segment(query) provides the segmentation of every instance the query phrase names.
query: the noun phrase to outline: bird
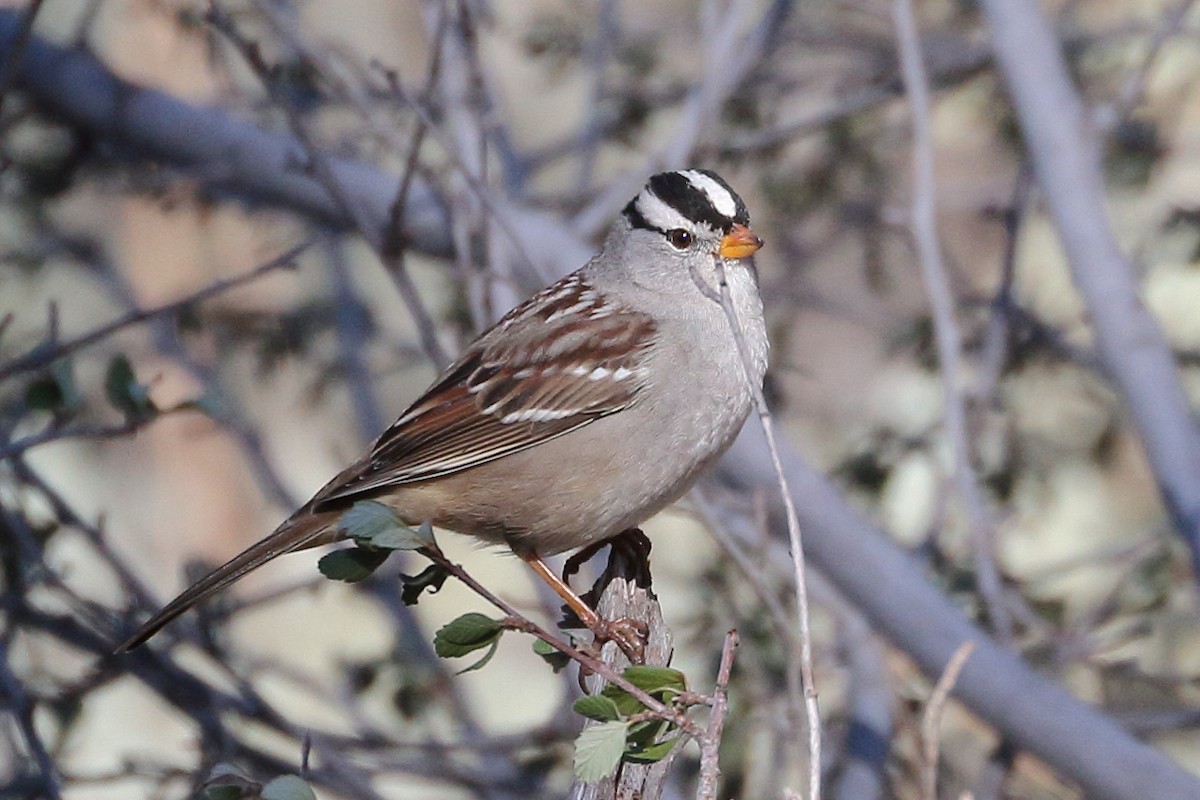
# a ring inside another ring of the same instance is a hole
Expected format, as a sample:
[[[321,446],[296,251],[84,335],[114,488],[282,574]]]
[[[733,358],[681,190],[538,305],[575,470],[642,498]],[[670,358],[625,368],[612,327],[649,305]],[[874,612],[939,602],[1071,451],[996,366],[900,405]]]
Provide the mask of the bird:
[[[764,244],[751,229],[746,204],[724,179],[708,169],[684,169],[654,174],[614,221],[598,253],[579,269],[528,298],[479,336],[358,460],[340,472],[270,534],[187,588],[118,646],[118,653],[136,648],[189,608],[278,556],[346,539],[338,519],[359,500],[380,501],[409,525],[428,524],[512,549],[599,635],[604,621],[546,564],[544,557],[591,546],[634,528],[681,497],[734,440],[748,416],[767,369],[768,339],[753,256]],[[740,327],[744,354],[718,297],[725,287]]]

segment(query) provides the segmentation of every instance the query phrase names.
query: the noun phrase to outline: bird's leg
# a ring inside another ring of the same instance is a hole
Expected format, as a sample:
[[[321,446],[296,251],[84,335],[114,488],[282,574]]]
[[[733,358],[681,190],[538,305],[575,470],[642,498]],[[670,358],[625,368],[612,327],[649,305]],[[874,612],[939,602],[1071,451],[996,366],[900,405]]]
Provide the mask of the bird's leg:
[[[529,551],[519,555],[543,581],[552,588],[587,628],[593,632],[598,642],[613,641],[626,653],[632,663],[641,663],[644,659],[644,634],[640,633],[630,620],[609,621],[602,618],[551,569],[547,563],[535,552]]]
[[[616,537],[594,542],[573,554],[565,560],[561,576],[564,583],[568,583],[573,576],[577,574],[582,566],[591,559],[605,547],[610,545]]]
[[[639,528],[630,528],[606,539],[590,544],[569,557],[565,562],[562,574],[563,581],[567,582],[578,572],[582,565],[595,556],[604,547],[611,547],[617,557],[625,559],[625,565],[621,571],[623,577],[631,578],[640,586],[646,588],[650,587],[649,555],[651,551],[651,544],[648,538]]]

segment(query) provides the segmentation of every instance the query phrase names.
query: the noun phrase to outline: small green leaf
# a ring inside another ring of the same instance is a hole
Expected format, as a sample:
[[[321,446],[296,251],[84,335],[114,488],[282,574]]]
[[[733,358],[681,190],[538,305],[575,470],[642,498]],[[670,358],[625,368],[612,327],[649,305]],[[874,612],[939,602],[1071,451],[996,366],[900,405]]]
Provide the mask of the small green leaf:
[[[574,761],[575,775],[582,781],[590,783],[598,782],[613,773],[625,751],[627,723],[619,721],[612,721],[589,725],[584,728],[576,739]]]
[[[494,656],[497,651],[500,638],[498,634],[492,641],[489,649],[478,661],[471,665],[460,670],[455,674],[459,675],[478,670],[487,664]]]
[[[644,665],[627,667],[622,674],[628,681],[637,687],[649,693],[653,693],[665,689],[671,689],[677,692],[686,691],[686,676],[679,670],[667,667]]]
[[[641,747],[632,747],[626,750],[622,759],[627,762],[643,764],[654,763],[666,757],[673,749],[680,740],[681,736],[676,736],[663,741]]]
[[[243,800],[260,797],[261,785],[240,774],[232,765],[222,762],[214,766],[210,775],[201,788],[198,797],[202,800]]]
[[[554,673],[558,673],[570,663],[570,658],[540,638],[534,640],[532,647],[534,653],[540,657],[550,665]]]
[[[681,672],[672,668],[653,666],[632,666],[623,671],[623,676],[633,684],[660,701],[669,702],[672,697],[686,689],[686,676]],[[645,710],[645,706],[622,688],[609,684],[603,689],[602,694],[614,700],[621,713],[627,717]]]
[[[352,583],[359,582],[370,576],[388,557],[389,552],[356,547],[333,551],[322,557],[318,563],[318,570],[329,579]]]
[[[207,786],[202,792],[200,800],[241,800],[246,796],[244,791],[240,786],[226,785]]]
[[[107,370],[105,382],[106,395],[111,405],[125,415],[127,419],[146,419],[153,415],[157,410],[149,397],[148,387],[138,382],[130,361],[124,354],[117,354],[110,362]]]
[[[433,595],[440,590],[449,574],[444,568],[437,564],[431,564],[418,574],[414,576],[401,574],[400,579],[403,584],[401,595],[402,602],[409,606],[417,604],[421,594],[427,590]]]
[[[420,531],[405,525],[390,507],[377,501],[358,501],[338,520],[338,528],[358,543],[385,550],[414,550],[432,545],[432,529],[423,525]]]
[[[284,775],[276,778],[264,785],[261,794],[261,800],[316,800],[315,794],[310,786],[300,777],[293,775]]]
[[[65,406],[65,397],[58,382],[51,377],[34,380],[26,387],[25,396],[25,406],[32,411],[42,411],[53,412]]]
[[[441,657],[460,657],[493,644],[504,631],[499,622],[479,613],[466,613],[444,626],[436,632],[434,639],[435,652]]]
[[[627,737],[627,751],[652,745],[658,741],[660,736],[664,734],[672,727],[672,723],[665,720],[651,719],[631,725]]]
[[[68,358],[59,358],[51,363],[46,373],[33,381],[27,386],[25,394],[25,404],[30,410],[54,412],[72,409],[80,405],[81,399],[75,384],[72,361]]]
[[[610,698],[600,695],[590,695],[581,698],[574,703],[573,708],[576,712],[593,720],[601,722],[607,722],[620,719],[620,713],[615,702]]]

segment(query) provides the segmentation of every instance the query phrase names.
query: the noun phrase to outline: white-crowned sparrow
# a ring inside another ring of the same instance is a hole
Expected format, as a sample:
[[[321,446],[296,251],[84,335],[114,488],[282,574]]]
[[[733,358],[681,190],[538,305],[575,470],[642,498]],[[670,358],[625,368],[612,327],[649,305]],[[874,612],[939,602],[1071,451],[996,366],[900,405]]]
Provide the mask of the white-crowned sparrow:
[[[727,318],[712,294],[718,290],[717,259],[724,259],[726,279],[748,345],[753,379],[761,382],[766,369],[768,344],[755,271],[748,259],[763,243],[750,231],[746,204],[718,175],[705,169],[658,173],[624,209],[597,255],[585,266],[522,303],[481,336],[377,441],[366,455],[339,474],[271,534],[187,589],[120,646],[121,651],[137,646],[192,605],[278,555],[343,539],[336,522],[355,501],[371,498],[383,502],[412,525],[424,522],[512,548],[555,588],[589,625],[597,619],[541,560],[541,556],[583,547],[634,527],[680,497],[733,440],[752,407],[744,367]]]

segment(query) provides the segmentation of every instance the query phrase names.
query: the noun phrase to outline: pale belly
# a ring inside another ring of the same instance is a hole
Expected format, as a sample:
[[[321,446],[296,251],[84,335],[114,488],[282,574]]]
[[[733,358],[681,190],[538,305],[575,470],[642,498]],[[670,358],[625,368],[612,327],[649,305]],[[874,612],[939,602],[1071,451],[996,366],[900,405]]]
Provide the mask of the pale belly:
[[[533,550],[546,555],[579,548],[637,526],[684,494],[738,434],[747,408],[726,404],[717,411],[693,407],[684,412],[687,419],[674,418],[669,425],[657,424],[663,417],[635,407],[602,419],[536,447],[427,484],[413,484],[387,501],[414,524],[429,518],[437,525],[493,543],[507,544],[518,551]]]

